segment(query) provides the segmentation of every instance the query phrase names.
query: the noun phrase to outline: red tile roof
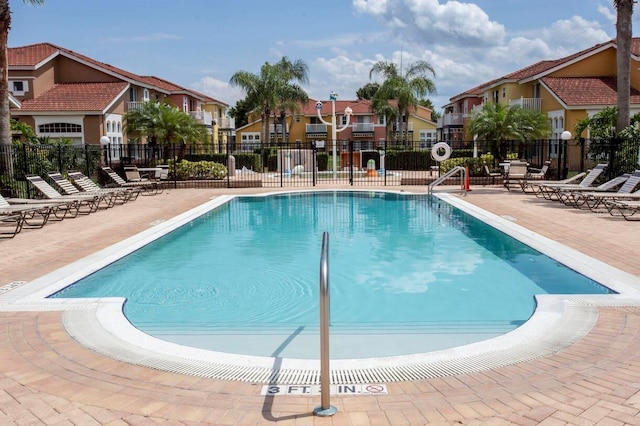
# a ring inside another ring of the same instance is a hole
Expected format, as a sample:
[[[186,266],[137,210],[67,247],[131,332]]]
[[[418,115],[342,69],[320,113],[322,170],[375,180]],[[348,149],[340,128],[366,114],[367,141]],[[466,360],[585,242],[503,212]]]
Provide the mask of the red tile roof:
[[[617,82],[615,77],[545,77],[540,80],[568,106],[609,105],[615,105],[617,102]],[[630,104],[640,104],[640,92],[632,87]]]
[[[565,57],[553,60],[543,60],[508,74],[502,77],[486,82],[475,88],[454,96],[449,100],[452,102],[457,99],[467,97],[474,94],[476,88],[486,88],[506,80],[520,80],[529,78],[541,74],[554,68],[570,62],[576,59],[594,52],[600,49],[608,47],[616,47],[615,39],[597,44],[588,48]],[[640,38],[633,38],[631,48],[632,55],[640,56]]]
[[[112,83],[79,83],[57,84],[37,98],[23,101],[20,112],[51,111],[59,111],[78,112],[83,111],[102,112],[128,87],[128,83],[124,82],[116,82]]]
[[[49,43],[41,43],[32,45],[13,48],[8,48],[8,62],[9,66],[30,66],[34,67],[47,58],[59,52],[59,48]]]
[[[208,102],[215,101],[227,106],[227,104],[193,90],[185,88],[160,78],[153,76],[141,76],[106,63],[101,62],[89,57],[71,50],[60,47],[50,43],[42,43],[11,48],[8,49],[9,67],[21,67],[19,66],[35,67],[44,60],[56,54],[63,54],[103,69],[119,76],[125,80],[133,81],[139,84],[153,87],[160,91],[171,93],[180,92],[186,92],[197,98]]]

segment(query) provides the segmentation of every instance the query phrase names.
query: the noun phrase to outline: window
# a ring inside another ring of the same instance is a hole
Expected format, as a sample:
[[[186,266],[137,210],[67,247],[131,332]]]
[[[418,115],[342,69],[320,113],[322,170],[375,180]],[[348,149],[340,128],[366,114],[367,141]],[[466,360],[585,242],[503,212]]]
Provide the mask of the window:
[[[17,96],[21,96],[25,94],[28,90],[28,83],[29,82],[20,80],[21,81],[11,81],[9,86],[11,91],[13,95]]]
[[[38,131],[40,134],[45,133],[82,133],[82,126],[77,124],[69,123],[50,123],[46,124],[38,125]]]
[[[502,97],[505,98],[506,98],[506,88],[503,88],[502,91]]]
[[[145,88],[143,91],[143,100],[144,102],[148,102],[150,100],[149,91],[149,90]]]

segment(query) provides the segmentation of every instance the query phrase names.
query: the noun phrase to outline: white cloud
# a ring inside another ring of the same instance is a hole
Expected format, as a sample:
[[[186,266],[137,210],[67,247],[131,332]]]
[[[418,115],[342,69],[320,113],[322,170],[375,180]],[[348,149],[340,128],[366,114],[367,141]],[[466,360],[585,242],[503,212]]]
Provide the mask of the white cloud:
[[[616,12],[610,7],[608,7],[601,5],[597,8],[599,14],[600,14],[608,21],[612,24],[615,25],[616,21]]]
[[[354,0],[353,5],[357,12],[373,15],[382,23],[396,30],[397,35],[408,40],[420,40],[429,44],[455,45],[462,43],[469,46],[487,46],[500,44],[505,36],[505,30],[503,25],[489,19],[488,15],[475,4],[455,1],[448,1],[443,4],[436,0],[400,0],[396,1],[372,0]]]
[[[234,106],[238,100],[243,99],[245,95],[242,90],[236,87],[232,86],[227,82],[211,77],[205,77],[200,80],[191,84],[191,88],[197,91],[229,104],[230,106]]]

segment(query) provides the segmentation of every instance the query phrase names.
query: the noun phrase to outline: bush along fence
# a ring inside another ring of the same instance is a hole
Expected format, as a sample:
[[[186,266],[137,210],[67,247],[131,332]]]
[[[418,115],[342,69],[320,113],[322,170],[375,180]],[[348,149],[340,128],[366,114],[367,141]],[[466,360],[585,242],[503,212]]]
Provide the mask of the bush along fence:
[[[485,164],[491,171],[500,169],[500,163],[514,159],[524,159],[533,167],[540,168],[547,161],[551,162],[548,178],[555,179],[589,169],[598,163],[608,162],[606,177],[615,176],[640,168],[640,141],[619,139],[597,140],[544,140],[528,142],[463,141],[449,142],[450,148],[442,152],[434,149],[433,143],[418,141],[338,141],[335,146],[331,143],[297,142],[271,144],[188,144],[153,146],[144,144],[111,145],[87,144],[83,145],[59,144],[36,145],[17,142],[10,146],[0,146],[0,189],[5,197],[34,197],[33,190],[27,185],[26,176],[37,175],[47,178],[47,173],[53,171],[81,171],[103,185],[107,182],[99,167],[106,164],[124,176],[123,169],[124,165],[136,165],[141,168],[151,168],[150,175],[161,166],[168,170],[166,185],[173,187],[271,187],[333,185],[369,186],[376,185],[426,185],[456,166],[468,167],[472,185],[492,184],[493,179],[486,175]],[[459,184],[459,179],[452,178],[451,184]]]

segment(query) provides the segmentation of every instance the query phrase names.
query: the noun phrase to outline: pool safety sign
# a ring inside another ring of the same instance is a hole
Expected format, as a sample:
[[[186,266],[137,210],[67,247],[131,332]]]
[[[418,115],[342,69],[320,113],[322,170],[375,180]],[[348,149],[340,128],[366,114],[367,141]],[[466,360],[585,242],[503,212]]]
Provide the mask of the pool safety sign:
[[[346,396],[353,395],[387,395],[387,384],[338,384],[330,386],[330,395],[337,395]],[[320,395],[320,385],[277,385],[273,384],[263,386],[261,395],[288,395],[309,396]]]

